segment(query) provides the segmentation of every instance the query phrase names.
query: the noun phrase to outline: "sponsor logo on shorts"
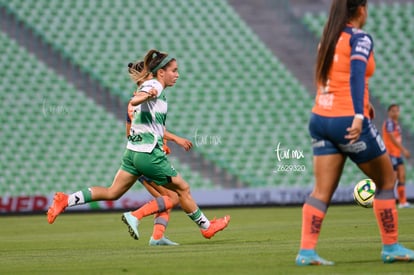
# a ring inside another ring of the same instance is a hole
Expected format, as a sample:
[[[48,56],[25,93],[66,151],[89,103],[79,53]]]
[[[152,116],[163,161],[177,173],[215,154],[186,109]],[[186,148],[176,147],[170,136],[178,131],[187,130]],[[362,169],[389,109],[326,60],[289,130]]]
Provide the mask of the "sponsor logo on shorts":
[[[325,147],[325,141],[323,140],[318,140],[320,141],[313,139],[312,140],[312,147],[314,148],[318,148]]]
[[[342,152],[354,153],[358,153],[363,151],[367,149],[367,146],[365,142],[364,141],[360,141],[352,144],[339,144],[339,148],[340,148]]]

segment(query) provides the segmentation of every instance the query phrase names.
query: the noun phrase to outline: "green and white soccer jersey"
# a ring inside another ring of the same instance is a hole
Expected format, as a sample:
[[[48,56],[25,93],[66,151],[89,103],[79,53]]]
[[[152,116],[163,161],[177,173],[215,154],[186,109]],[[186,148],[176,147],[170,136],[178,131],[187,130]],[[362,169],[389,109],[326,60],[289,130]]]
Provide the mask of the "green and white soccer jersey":
[[[146,101],[133,108],[133,116],[131,125],[130,134],[128,141],[127,148],[133,151],[151,153],[155,147],[157,143],[162,147],[163,136],[168,107],[167,100],[165,96],[164,90],[160,82],[156,79],[152,79],[144,82],[138,89],[138,91],[148,92],[152,89],[157,89],[157,98]]]

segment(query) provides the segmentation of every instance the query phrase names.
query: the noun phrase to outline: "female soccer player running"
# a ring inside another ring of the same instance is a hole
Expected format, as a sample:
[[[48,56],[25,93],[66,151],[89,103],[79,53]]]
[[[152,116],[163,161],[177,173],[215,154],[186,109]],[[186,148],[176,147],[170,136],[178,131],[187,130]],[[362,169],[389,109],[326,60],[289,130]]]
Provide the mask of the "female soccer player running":
[[[169,221],[171,209],[155,214],[153,232],[149,242],[149,246],[170,245],[179,245],[179,244],[170,240],[163,235],[165,231]],[[173,201],[174,206],[178,204],[178,196],[176,193],[161,186],[156,185],[152,180],[142,175],[138,179],[141,183],[154,198],[160,197],[164,195],[169,197]],[[167,143],[167,139],[175,142],[187,151],[191,149],[192,145],[191,141],[177,136],[165,130],[163,142],[163,151],[167,154],[171,153]],[[144,67],[144,61],[139,61],[137,62],[128,64],[128,71],[132,80],[139,86],[141,86],[143,82],[152,78],[152,74],[145,79],[141,80],[135,79],[142,71]],[[134,105],[133,107],[129,101],[126,119],[126,136],[129,137],[132,122],[134,114]],[[135,238],[135,235],[131,236]]]
[[[152,179],[156,184],[161,185],[177,193],[181,207],[187,214],[199,227],[203,236],[211,239],[217,232],[226,228],[230,220],[230,215],[219,219],[208,220],[191,196],[189,185],[177,172],[171,165],[162,148],[165,123],[167,112],[167,103],[164,89],[174,85],[178,78],[178,65],[175,58],[155,50],[149,50],[144,59],[144,69],[138,80],[144,79],[151,74],[156,78],[144,82],[135,95],[131,100],[131,104],[135,106],[134,113],[134,118],[131,125],[131,130],[126,150],[124,154],[121,167],[115,177],[111,192],[106,187],[93,187],[68,195],[58,192],[48,212],[48,220],[51,224],[55,219],[66,207],[98,200],[111,200],[116,199],[127,191],[136,181],[142,175]],[[139,220],[146,216],[171,209],[174,205],[169,196],[161,196],[149,202],[139,209],[133,212],[127,212],[122,215],[122,219],[128,226],[131,234],[135,239],[139,237],[138,228]]]
[[[407,249],[398,243],[398,217],[393,189],[395,179],[392,165],[386,151],[381,137],[371,122],[370,118],[370,107],[368,89],[368,79],[374,73],[375,65],[373,50],[373,42],[370,35],[361,30],[367,20],[367,0],[333,0],[331,6],[329,17],[324,29],[317,56],[316,71],[317,94],[309,125],[309,129],[312,139],[315,185],[312,192],[303,205],[302,216],[302,230],[300,250],[296,258],[296,264],[300,266],[309,265],[333,265],[334,263],[319,257],[315,250],[323,221],[333,194],[338,185],[347,156],[370,178],[376,183],[377,189],[373,206],[374,213],[379,227],[383,246],[381,255],[384,262],[389,263],[396,261],[414,261],[414,251]]]

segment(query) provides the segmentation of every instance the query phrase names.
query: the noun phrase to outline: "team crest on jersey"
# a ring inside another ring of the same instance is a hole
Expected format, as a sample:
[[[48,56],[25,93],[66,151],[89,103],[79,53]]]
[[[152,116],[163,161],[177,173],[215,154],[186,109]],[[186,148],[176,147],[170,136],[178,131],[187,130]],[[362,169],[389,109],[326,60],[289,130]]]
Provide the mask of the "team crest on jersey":
[[[366,35],[358,37],[356,41],[355,52],[360,53],[367,57],[368,57],[372,48],[372,42],[371,38],[367,35]]]
[[[369,48],[371,47],[372,43],[371,39],[366,35],[364,36],[358,40],[358,44],[356,45],[364,47]]]

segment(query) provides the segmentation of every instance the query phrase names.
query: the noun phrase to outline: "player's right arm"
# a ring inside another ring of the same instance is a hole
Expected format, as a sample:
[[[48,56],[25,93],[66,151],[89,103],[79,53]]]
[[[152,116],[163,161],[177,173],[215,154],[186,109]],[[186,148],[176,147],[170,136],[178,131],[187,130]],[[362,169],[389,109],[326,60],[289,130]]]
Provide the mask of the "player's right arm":
[[[131,100],[130,103],[132,106],[136,106],[144,102],[158,97],[161,93],[163,89],[161,85],[158,81],[148,80],[142,84],[134,94],[134,96]]]
[[[152,89],[147,92],[145,91],[140,91],[136,92],[133,98],[131,99],[130,103],[132,106],[136,106],[144,102],[157,97],[158,94],[157,91],[158,90]]]

